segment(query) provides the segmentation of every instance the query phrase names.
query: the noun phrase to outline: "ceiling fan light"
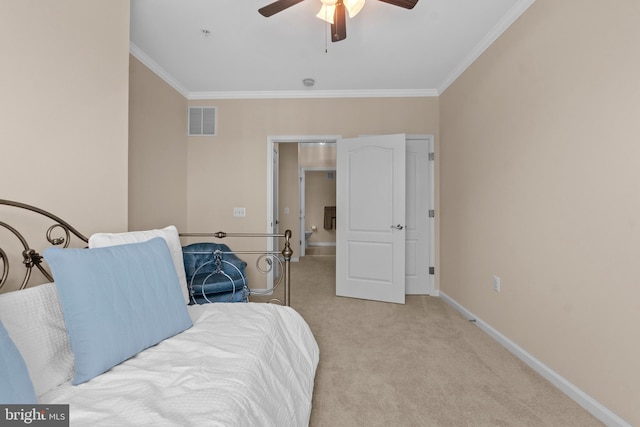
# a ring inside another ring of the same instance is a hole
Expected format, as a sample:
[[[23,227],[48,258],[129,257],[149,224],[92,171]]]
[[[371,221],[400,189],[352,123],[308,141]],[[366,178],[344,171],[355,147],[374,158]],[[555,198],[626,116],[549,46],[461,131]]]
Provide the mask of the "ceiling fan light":
[[[343,0],[343,2],[349,14],[349,17],[352,18],[356,16],[361,10],[365,4],[365,0]]]
[[[323,0],[323,4],[320,10],[316,16],[317,17],[331,24],[335,23],[334,22],[335,6],[335,2],[334,4],[326,4]]]
[[[321,19],[331,24],[335,23],[334,22],[334,18],[337,0],[321,0],[322,6],[320,10],[316,16]]]

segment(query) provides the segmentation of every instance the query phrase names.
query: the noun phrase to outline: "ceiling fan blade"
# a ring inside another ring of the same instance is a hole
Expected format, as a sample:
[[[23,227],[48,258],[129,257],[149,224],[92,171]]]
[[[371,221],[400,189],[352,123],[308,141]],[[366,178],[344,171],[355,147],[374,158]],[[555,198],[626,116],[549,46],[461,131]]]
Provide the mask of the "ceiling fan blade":
[[[305,0],[278,0],[270,4],[259,9],[258,12],[265,17],[269,17],[284,10],[301,2]]]
[[[411,9],[417,4],[418,0],[380,0],[380,1],[397,6],[408,9]]]
[[[346,9],[342,1],[340,0],[335,4],[334,22],[331,26],[331,38],[332,42],[337,42],[345,39],[347,34],[346,31]]]

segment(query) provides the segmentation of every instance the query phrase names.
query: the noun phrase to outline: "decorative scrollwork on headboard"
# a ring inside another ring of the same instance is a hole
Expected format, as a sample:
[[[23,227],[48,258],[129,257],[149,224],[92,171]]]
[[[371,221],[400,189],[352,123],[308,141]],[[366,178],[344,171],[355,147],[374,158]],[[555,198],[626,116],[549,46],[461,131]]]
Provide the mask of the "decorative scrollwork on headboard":
[[[81,233],[68,223],[55,215],[36,207],[22,203],[8,200],[0,199],[0,206],[6,206],[33,212],[50,219],[55,223],[46,229],[45,238],[49,244],[64,247],[68,247],[73,235],[85,243],[88,243],[88,238]],[[0,221],[0,227],[10,232],[19,242],[22,248],[22,263],[25,268],[25,273],[21,283],[18,289],[24,289],[28,284],[34,267],[38,269],[48,280],[53,281],[53,279],[49,273],[42,265],[42,257],[28,242],[24,232],[22,233],[13,226],[3,221]],[[2,268],[0,278],[0,290],[5,285],[8,279],[10,267],[10,259],[6,252],[0,246],[0,260],[2,264]],[[63,235],[57,235],[61,231]]]
[[[260,255],[257,261],[258,271],[264,273],[273,273],[273,287],[263,295],[271,294],[282,282],[284,286],[284,300],[273,298],[268,301],[290,306],[290,264],[293,252],[290,243],[292,235],[291,230],[286,230],[283,234],[255,233],[228,233],[224,232],[210,233],[181,233],[180,236],[187,237],[213,237],[221,239],[235,237],[284,238],[284,247],[281,252],[276,250],[260,251],[239,251],[235,254],[251,254]],[[0,199],[0,216],[14,208],[18,211],[26,211],[34,213],[52,220],[53,224],[46,229],[45,238],[49,245],[69,247],[71,241],[74,236],[88,245],[88,238],[86,237],[67,222],[45,210],[23,203],[8,200]],[[0,217],[0,237],[9,234],[15,238],[14,245],[18,243],[21,249],[22,264],[25,269],[24,275],[18,289],[23,289],[28,286],[34,268],[38,269],[47,280],[53,281],[52,275],[43,267],[43,258],[33,246],[28,243],[26,235],[30,237],[34,235],[33,226],[29,226],[29,233],[20,232],[16,227],[5,222],[4,217]],[[0,291],[12,279],[9,275],[10,261],[20,258],[16,252],[12,259],[7,253],[4,241],[0,241]]]
[[[282,251],[273,250],[271,251],[233,251],[235,255],[250,254],[257,255],[256,264],[257,271],[263,274],[274,273],[273,282],[273,287],[262,293],[258,290],[252,289],[251,293],[257,295],[268,295],[273,293],[281,283],[284,287],[284,295],[283,300],[276,298],[271,298],[269,302],[290,306],[290,265],[293,252],[290,241],[293,233],[287,229],[283,234],[259,233],[229,233],[221,231],[213,233],[180,233],[180,237],[213,237],[218,239],[233,238],[257,237],[262,238],[284,238],[284,246]]]

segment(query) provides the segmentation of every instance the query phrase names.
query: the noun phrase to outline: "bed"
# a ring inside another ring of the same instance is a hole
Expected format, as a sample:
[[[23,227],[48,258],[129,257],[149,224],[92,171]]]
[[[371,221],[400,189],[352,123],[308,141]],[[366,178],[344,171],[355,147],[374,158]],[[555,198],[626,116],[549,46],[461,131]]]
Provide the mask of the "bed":
[[[13,260],[5,248],[6,236],[14,236],[19,243],[25,274],[16,282],[19,289],[0,294],[0,405],[17,404],[24,408],[67,405],[70,425],[122,425],[267,426],[306,426],[309,422],[314,381],[319,358],[318,346],[307,323],[289,304],[289,234],[275,235],[286,239],[282,255],[264,254],[276,264],[285,284],[283,301],[232,303],[189,304],[189,295],[180,270],[179,235],[175,227],[131,233],[100,233],[97,244],[93,235],[88,239],[63,220],[39,208],[12,201],[0,200],[0,209],[16,209],[46,217],[55,223],[46,230],[47,247],[40,254],[16,228],[5,222],[0,210],[0,260],[2,264],[0,288],[10,282],[9,265]],[[49,283],[29,286],[32,271],[41,271]],[[89,248],[68,246],[73,236],[88,244]],[[216,238],[234,234],[218,232]]]

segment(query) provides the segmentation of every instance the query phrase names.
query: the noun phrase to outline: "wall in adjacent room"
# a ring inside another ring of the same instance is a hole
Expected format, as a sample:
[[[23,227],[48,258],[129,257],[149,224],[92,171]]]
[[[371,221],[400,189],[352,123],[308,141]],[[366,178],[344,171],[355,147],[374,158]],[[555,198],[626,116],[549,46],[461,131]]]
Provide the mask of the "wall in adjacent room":
[[[310,244],[317,243],[336,243],[335,223],[332,229],[324,229],[324,206],[336,206],[336,186],[337,144],[327,144],[323,145],[311,144],[302,144],[300,151],[299,162],[301,168],[308,169],[305,174],[305,229],[314,231],[309,240]],[[328,172],[313,171],[319,168],[326,168],[334,170],[332,178],[328,177]],[[316,230],[311,230],[314,225]]]
[[[329,227],[325,227],[325,219],[324,215],[326,207],[336,206],[336,182],[337,178],[335,170],[331,172],[323,171],[307,171],[305,174],[305,222],[306,230],[312,230],[312,226],[316,228],[309,239],[310,245],[317,244],[336,244],[336,225],[335,221],[326,224]]]
[[[607,2],[596,0],[538,0],[441,96],[440,187],[440,290],[632,425],[640,425],[640,344],[638,336],[640,290],[638,252],[640,245],[640,179],[638,163],[640,156],[640,52],[640,4],[634,0]],[[493,291],[492,275],[501,276],[501,293]]]

